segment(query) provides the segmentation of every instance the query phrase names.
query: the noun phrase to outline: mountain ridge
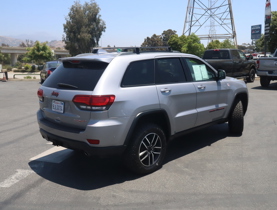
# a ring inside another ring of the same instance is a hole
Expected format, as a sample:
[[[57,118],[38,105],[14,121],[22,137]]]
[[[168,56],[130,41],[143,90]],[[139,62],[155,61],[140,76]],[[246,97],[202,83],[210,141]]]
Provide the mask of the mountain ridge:
[[[11,47],[18,47],[22,42],[25,43],[25,41],[23,41],[23,40],[10,37],[4,36],[0,36],[0,46],[2,46],[2,44],[9,45]],[[63,41],[59,40],[53,40],[49,42],[48,41],[47,45],[52,48],[59,48],[64,49],[65,45]]]

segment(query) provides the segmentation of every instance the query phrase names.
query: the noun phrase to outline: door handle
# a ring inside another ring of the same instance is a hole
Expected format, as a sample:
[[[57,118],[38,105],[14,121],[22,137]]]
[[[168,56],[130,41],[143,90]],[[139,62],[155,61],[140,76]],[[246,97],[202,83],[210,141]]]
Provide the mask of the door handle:
[[[207,87],[206,86],[200,85],[199,84],[198,89],[203,90]]]
[[[160,92],[165,93],[170,93],[171,91],[171,89],[165,88],[160,90],[162,91]]]

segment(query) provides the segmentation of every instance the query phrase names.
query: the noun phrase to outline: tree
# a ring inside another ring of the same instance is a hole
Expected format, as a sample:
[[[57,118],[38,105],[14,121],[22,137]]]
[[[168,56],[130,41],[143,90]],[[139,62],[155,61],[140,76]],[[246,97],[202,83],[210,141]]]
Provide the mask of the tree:
[[[213,40],[210,42],[208,44],[206,48],[207,49],[213,49],[228,48],[236,48],[234,44],[228,39],[226,39],[221,42],[218,40]]]
[[[176,35],[176,31],[174,30],[169,29],[165,31],[164,30],[161,36],[161,38],[163,42],[163,46],[168,46],[168,42],[170,38],[172,35]]]
[[[27,39],[26,38],[25,42],[20,42],[22,43],[18,46],[21,47],[33,47],[35,42],[31,40]]]
[[[277,49],[277,11],[273,11],[271,14],[271,23],[269,33],[269,37],[266,38],[266,42],[267,44],[266,49],[272,53]],[[255,49],[257,52],[264,51],[265,47],[265,37],[263,33],[260,39],[256,40],[255,45]]]
[[[75,55],[83,53],[91,52],[93,47],[98,46],[102,33],[105,32],[106,26],[105,22],[101,19],[101,15],[99,14],[100,10],[99,6],[94,2],[96,1],[92,0],[89,2],[91,3],[85,2],[83,6],[79,1],[75,1],[71,8],[67,18],[65,24],[63,24],[65,36],[64,34],[63,39],[65,43],[65,48],[69,51],[71,55]]]
[[[20,47],[27,47],[25,43],[23,42],[21,42],[19,46]]]
[[[171,36],[176,35],[176,31],[174,30],[169,29],[164,31],[162,31],[164,32],[160,35],[153,34],[152,37],[148,37],[144,39],[144,42],[140,45],[143,47],[150,47],[165,46],[169,46],[168,42]]]
[[[206,48],[207,49],[217,49],[221,48],[221,42],[218,40],[211,40],[213,41],[209,42]]]
[[[193,54],[201,57],[205,49],[203,44],[201,44],[200,39],[199,37],[194,34],[192,34],[188,36],[182,35],[179,37],[176,35],[171,36],[170,41],[169,39],[168,43],[173,50],[179,51],[183,53],[188,53]]]
[[[221,44],[221,48],[236,48],[235,45],[230,41],[232,40],[226,39],[222,41]]]
[[[251,43],[253,44],[247,43],[242,43],[241,45],[237,45],[237,46],[239,50],[243,50],[244,51],[245,50],[247,52],[253,52],[255,48],[255,46],[253,42]]]
[[[187,37],[185,35],[181,35],[179,38],[177,34],[173,35],[172,35],[169,40],[168,43],[170,47],[174,50],[181,52],[183,44],[184,45],[185,45]]]
[[[144,47],[150,47],[163,46],[163,42],[160,35],[153,34],[151,38],[149,37],[148,36],[145,40],[144,38],[144,41],[141,46]]]
[[[202,57],[203,54],[205,50],[205,48],[203,44],[201,44],[200,38],[194,34],[190,34],[192,35],[187,36],[187,41],[186,45],[185,45],[182,47],[182,51],[180,52],[188,53],[196,55],[200,57]]]
[[[260,39],[256,40],[255,45],[255,51],[258,52],[264,51],[264,44],[265,40],[264,39],[264,35],[263,33]],[[268,50],[268,47],[267,48]]]
[[[6,64],[9,64],[10,62],[10,54],[4,54],[0,53],[0,64],[4,64],[2,65]]]
[[[41,43],[38,41],[36,41],[34,46],[30,48],[27,48],[27,51],[26,56],[24,59],[25,62],[29,61],[34,62],[39,65],[43,64],[45,62],[53,59],[53,55],[52,51],[48,45],[47,47],[47,43]]]

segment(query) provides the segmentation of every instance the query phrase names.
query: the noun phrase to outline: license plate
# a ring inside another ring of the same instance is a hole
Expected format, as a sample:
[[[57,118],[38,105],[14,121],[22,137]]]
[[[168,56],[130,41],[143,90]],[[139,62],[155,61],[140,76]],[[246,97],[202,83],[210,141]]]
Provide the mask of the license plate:
[[[60,113],[64,113],[64,102],[60,101],[52,100],[52,111],[54,111]]]

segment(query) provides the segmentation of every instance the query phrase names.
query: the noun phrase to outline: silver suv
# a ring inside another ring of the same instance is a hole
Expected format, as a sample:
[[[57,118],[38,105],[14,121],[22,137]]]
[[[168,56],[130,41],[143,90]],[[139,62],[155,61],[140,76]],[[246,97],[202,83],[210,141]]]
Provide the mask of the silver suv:
[[[137,48],[132,52],[127,52],[96,54],[87,54],[63,59],[62,63],[44,83],[37,92],[40,108],[37,113],[37,117],[42,137],[56,145],[82,152],[88,155],[95,155],[100,156],[121,154],[127,167],[137,173],[146,174],[155,171],[161,167],[165,156],[168,142],[177,136],[210,125],[228,122],[231,134],[241,135],[243,131],[244,119],[248,104],[248,91],[246,85],[243,81],[227,77],[224,70],[216,70],[203,60],[194,55],[172,52],[141,52],[141,48]]]

